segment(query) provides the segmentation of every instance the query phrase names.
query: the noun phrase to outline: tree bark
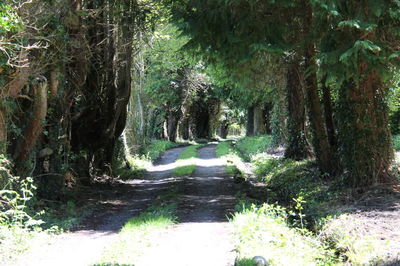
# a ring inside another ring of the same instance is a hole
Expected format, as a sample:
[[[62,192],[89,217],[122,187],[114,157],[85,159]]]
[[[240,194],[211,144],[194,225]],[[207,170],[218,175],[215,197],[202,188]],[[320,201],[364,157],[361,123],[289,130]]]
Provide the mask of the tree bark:
[[[367,73],[363,79],[357,83],[354,81],[347,81],[339,93],[339,105],[338,120],[340,153],[345,174],[347,184],[354,188],[362,189],[379,183],[383,183],[391,181],[389,170],[390,165],[393,158],[393,151],[391,145],[391,137],[388,125],[388,113],[387,106],[384,100],[385,96],[385,90],[378,74],[374,71],[369,71],[366,63],[362,63],[360,67],[360,73]]]
[[[300,81],[299,72],[299,66],[297,62],[289,65],[287,71],[287,85],[286,89],[288,109],[288,121],[287,125],[288,137],[288,142],[287,146],[285,150],[285,157],[296,160],[301,160],[307,157],[307,148],[305,134],[304,130],[305,126],[305,116],[304,97]]]
[[[253,122],[254,128],[254,135],[261,135],[266,134],[266,117],[264,116],[264,112],[263,108],[259,105],[256,105],[254,108],[254,124]]]
[[[336,167],[335,165],[337,161],[332,151],[329,141],[326,127],[323,115],[321,103],[319,97],[319,92],[317,84],[317,79],[316,72],[311,69],[315,69],[316,65],[314,57],[315,55],[315,49],[313,44],[310,44],[305,53],[305,68],[310,71],[305,78],[305,89],[307,109],[309,114],[309,118],[313,141],[312,142],[318,166],[322,172],[332,175],[336,174]]]
[[[48,86],[47,81],[43,76],[38,76],[35,80],[33,84],[34,98],[34,104],[31,119],[28,125],[24,131],[23,137],[21,141],[17,147],[14,157],[16,161],[21,162],[27,160],[28,157],[38,138],[43,131],[43,127],[47,112],[47,90]]]
[[[246,132],[246,136],[254,136],[254,106],[250,106],[252,107],[248,107],[247,112]]]
[[[330,88],[325,84],[326,82],[326,75],[322,80],[322,89],[323,97],[324,113],[327,130],[329,141],[331,146],[334,150],[336,153],[337,145],[337,139],[335,125],[333,117],[333,111],[331,93]]]

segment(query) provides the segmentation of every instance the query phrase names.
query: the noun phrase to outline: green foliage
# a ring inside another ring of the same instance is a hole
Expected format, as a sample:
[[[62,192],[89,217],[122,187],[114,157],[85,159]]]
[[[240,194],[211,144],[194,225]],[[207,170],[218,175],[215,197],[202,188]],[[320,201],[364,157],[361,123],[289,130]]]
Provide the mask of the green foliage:
[[[400,135],[395,135],[397,136],[393,136],[393,145],[394,149],[398,152],[400,152]]]
[[[1,3],[0,4],[0,35],[5,35],[6,33],[19,31],[23,29],[23,25],[22,22],[12,6],[6,3],[11,1],[6,1]]]
[[[238,265],[255,265],[250,263],[250,259],[255,256],[262,256],[272,265],[330,265],[337,262],[333,251],[329,249],[315,237],[305,230],[300,231],[289,227],[287,213],[285,209],[277,205],[272,205],[264,204],[260,206],[254,205],[238,213],[235,213],[232,220],[235,229],[234,234],[236,248],[239,253],[239,257],[236,263]]]
[[[33,179],[30,177],[23,179],[16,177],[11,174],[11,163],[2,155],[0,155],[0,185],[1,183],[0,192],[0,224],[5,225],[13,225],[30,228],[38,225],[42,223],[42,221],[34,219],[29,213],[34,197],[34,192],[36,188],[33,183]]]
[[[258,178],[264,181],[277,195],[277,197],[280,201],[288,203],[294,198],[298,198],[300,196],[307,196],[307,198],[315,197],[323,187],[319,176],[319,172],[313,169],[313,163],[310,161],[296,161],[288,159],[276,159],[261,154],[254,157],[252,161],[254,167],[254,171]]]
[[[252,156],[257,154],[258,153],[266,152],[269,147],[270,149],[272,138],[268,135],[263,135],[265,136],[247,137],[241,139],[237,142],[235,147],[240,151],[245,161],[250,161]]]

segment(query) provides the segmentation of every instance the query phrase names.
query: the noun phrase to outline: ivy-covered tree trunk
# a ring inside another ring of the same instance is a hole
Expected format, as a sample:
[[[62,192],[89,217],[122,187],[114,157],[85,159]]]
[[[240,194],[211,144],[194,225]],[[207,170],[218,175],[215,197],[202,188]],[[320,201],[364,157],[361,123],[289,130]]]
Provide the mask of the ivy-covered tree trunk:
[[[254,108],[254,124],[253,122],[254,128],[254,135],[261,135],[266,134],[266,118],[264,115],[264,110],[261,105],[256,105]]]
[[[373,71],[368,73],[368,69],[367,65],[362,63],[360,67],[360,73],[367,73],[362,80],[358,83],[351,81],[346,82],[340,91],[339,98],[338,124],[339,140],[341,160],[344,168],[347,184],[355,188],[365,188],[373,185],[379,182],[385,182],[390,181],[389,167],[393,156],[393,151],[391,145],[391,137],[388,125],[388,120],[387,107],[385,101],[385,89],[378,74]]]
[[[304,130],[305,124],[305,116],[304,97],[303,92],[300,81],[299,70],[299,64],[293,63],[288,66],[287,73],[287,84],[286,88],[288,108],[288,121],[287,125],[288,137],[288,142],[285,151],[285,157],[296,160],[301,160],[307,157],[307,151],[305,134]]]
[[[333,113],[332,100],[330,88],[325,84],[326,82],[326,77],[324,77],[321,82],[322,82],[323,103],[324,107],[325,124],[326,124],[329,141],[332,148],[336,153],[337,145],[337,139],[335,125],[333,117]]]
[[[33,82],[33,90],[34,98],[33,109],[31,117],[27,126],[24,131],[21,141],[17,145],[17,147],[15,152],[14,157],[17,162],[23,162],[27,160],[30,153],[39,137],[42,133],[45,120],[47,112],[47,92],[48,86],[47,79],[42,76],[37,76]]]
[[[247,113],[246,130],[246,136],[253,136],[254,134],[254,106],[252,106],[247,108]]]
[[[265,119],[266,134],[270,134],[272,133],[271,124],[271,113],[273,108],[273,104],[271,103],[266,103],[264,106],[263,112],[263,116]]]
[[[312,142],[317,162],[320,169],[323,173],[335,174],[336,172],[335,159],[329,141],[325,123],[321,104],[319,96],[319,92],[317,84],[317,76],[314,70],[313,72],[307,74],[305,80],[305,87],[306,101],[312,136]],[[315,69],[316,65],[314,57],[315,55],[315,49],[313,45],[308,46],[305,56],[305,67],[309,70]]]
[[[178,123],[180,119],[181,115],[180,110],[178,111],[169,111],[168,114],[166,121],[167,131],[167,137],[169,141],[175,142],[177,138],[178,128]]]

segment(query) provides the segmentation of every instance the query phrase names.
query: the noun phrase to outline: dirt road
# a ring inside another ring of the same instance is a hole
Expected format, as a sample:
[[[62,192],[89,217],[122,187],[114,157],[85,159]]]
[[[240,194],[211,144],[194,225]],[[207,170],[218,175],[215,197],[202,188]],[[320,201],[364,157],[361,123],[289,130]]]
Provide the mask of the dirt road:
[[[181,177],[178,183],[176,179],[171,177],[171,172],[174,167],[174,163],[184,148],[183,147],[171,149],[164,154],[154,167],[149,170],[145,179],[123,183],[104,194],[98,208],[83,227],[86,229],[59,235],[35,247],[20,258],[17,265],[92,265],[100,258],[105,247],[109,245],[117,238],[118,231],[128,219],[139,214],[149,206],[156,199],[158,195],[171,189],[179,183],[181,190],[181,196],[178,200],[178,211],[179,223],[163,233],[136,261],[132,261],[132,265],[142,266],[149,265],[192,265],[224,266],[234,264],[235,255],[231,238],[232,229],[227,221],[227,216],[233,209],[235,203],[233,179],[226,175],[222,161],[215,158],[215,145],[208,145],[199,150],[200,158],[197,162],[198,166],[194,174],[190,177]]]

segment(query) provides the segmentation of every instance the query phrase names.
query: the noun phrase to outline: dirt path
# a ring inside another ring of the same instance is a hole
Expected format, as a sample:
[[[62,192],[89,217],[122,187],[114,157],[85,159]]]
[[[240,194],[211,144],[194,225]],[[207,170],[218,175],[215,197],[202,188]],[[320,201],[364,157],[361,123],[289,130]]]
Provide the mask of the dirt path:
[[[133,181],[122,183],[112,188],[105,189],[87,200],[88,202],[95,201],[97,205],[95,211],[85,223],[82,230],[63,234],[53,237],[44,243],[37,244],[14,265],[28,266],[39,265],[43,266],[47,265],[52,266],[72,265],[77,266],[82,265],[92,265],[101,255],[103,249],[117,238],[118,232],[127,220],[132,217],[137,215],[148,207],[160,193],[170,188],[171,184],[170,174],[172,170],[167,168],[175,161],[184,148],[179,146],[164,153],[158,164],[151,169],[149,174],[146,179]]]
[[[148,207],[156,199],[158,195],[178,185],[181,190],[178,205],[179,224],[162,233],[150,248],[145,248],[142,256],[131,264],[136,266],[157,265],[191,266],[202,265],[215,266],[233,265],[235,258],[234,247],[230,237],[232,229],[227,220],[227,214],[232,211],[235,203],[233,179],[225,175],[223,161],[215,158],[215,145],[209,145],[199,150],[198,168],[191,177],[171,178],[171,172],[175,165],[176,160],[184,148],[182,147],[169,150],[162,157],[148,172],[145,179],[126,182],[104,191],[88,200],[97,201],[97,209],[86,222],[83,230],[62,234],[52,238],[48,241],[36,246],[22,257],[15,265],[93,265],[102,255],[102,251],[116,239],[121,228],[128,219],[137,215]]]
[[[234,246],[231,240],[232,227],[227,220],[228,213],[232,211],[235,203],[233,179],[228,177],[225,172],[225,168],[222,160],[215,158],[215,145],[209,145],[199,150],[199,155],[200,159],[196,161],[198,166],[192,177],[186,177],[182,178],[183,186],[182,196],[179,201],[179,207],[178,211],[179,223],[159,237],[158,241],[141,256],[134,264],[140,266],[166,265],[183,266],[198,266],[196,265],[219,266],[234,265],[235,255]]]

